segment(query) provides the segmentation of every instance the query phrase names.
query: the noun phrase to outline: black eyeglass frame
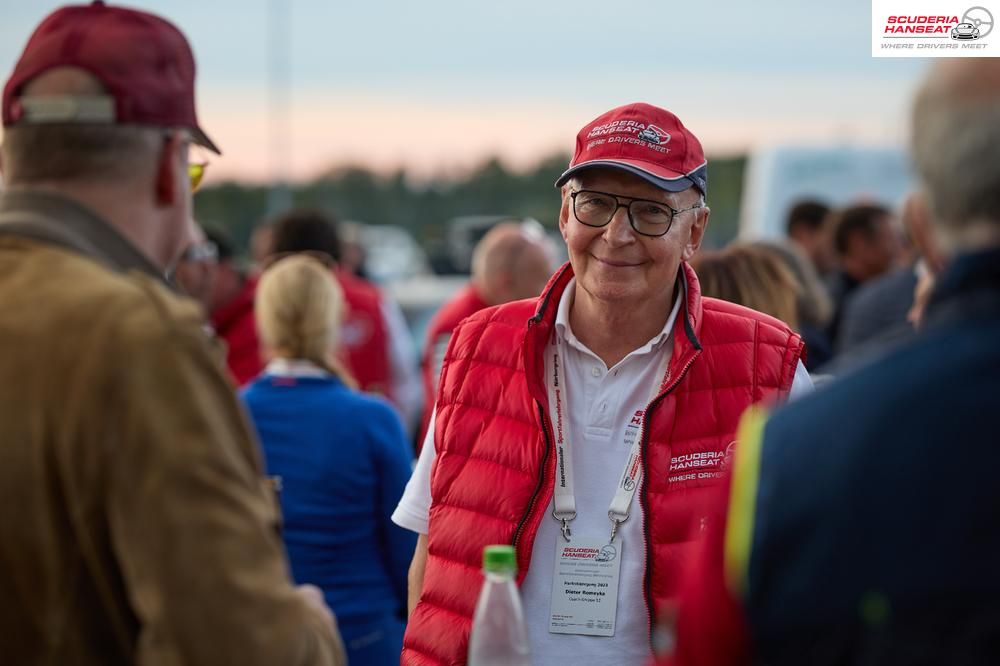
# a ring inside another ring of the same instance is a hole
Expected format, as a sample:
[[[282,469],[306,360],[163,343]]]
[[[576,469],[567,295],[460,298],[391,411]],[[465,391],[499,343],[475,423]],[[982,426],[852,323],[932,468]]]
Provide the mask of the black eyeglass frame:
[[[594,190],[582,189],[569,192],[573,203],[573,214],[577,221],[586,226],[594,228],[601,228],[607,226],[614,218],[620,208],[625,208],[630,226],[637,234],[648,237],[662,237],[668,233],[676,216],[681,213],[705,207],[705,203],[702,199],[695,205],[682,209],[675,209],[667,204],[660,201],[630,197]],[[602,224],[594,224],[582,221],[576,211],[577,201],[577,195],[583,193],[590,193],[614,198],[617,206],[611,211],[606,222]],[[671,216],[662,233],[652,234],[641,231],[637,228],[633,215],[631,205],[637,202],[653,204],[665,208],[671,212]],[[627,203],[622,203],[623,199]]]

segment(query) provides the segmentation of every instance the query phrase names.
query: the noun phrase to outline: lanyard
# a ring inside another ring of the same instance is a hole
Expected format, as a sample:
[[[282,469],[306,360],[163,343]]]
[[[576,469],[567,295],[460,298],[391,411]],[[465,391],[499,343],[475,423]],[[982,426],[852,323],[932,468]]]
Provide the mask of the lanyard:
[[[555,480],[553,516],[561,522],[564,540],[570,541],[571,532],[569,524],[577,515],[575,502],[572,451],[570,444],[569,419],[564,418],[564,412],[567,408],[565,377],[562,371],[563,357],[559,335],[553,335],[553,351],[549,369],[550,381],[548,387],[550,410],[554,410],[557,471]],[[642,471],[641,446],[646,408],[635,412],[626,426],[624,436],[624,443],[630,449],[624,470],[620,476],[608,512],[612,524],[610,542],[613,542],[619,525],[629,518],[630,506],[641,480]],[[669,368],[670,354],[665,354],[663,380],[651,392],[647,405],[664,389],[669,380]]]

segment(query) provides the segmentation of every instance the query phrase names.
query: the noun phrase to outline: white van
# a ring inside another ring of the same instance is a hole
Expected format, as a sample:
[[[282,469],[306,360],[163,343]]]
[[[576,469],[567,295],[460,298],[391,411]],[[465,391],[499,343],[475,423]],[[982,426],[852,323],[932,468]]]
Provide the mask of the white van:
[[[860,201],[873,201],[898,209],[907,194],[915,188],[915,182],[908,156],[902,148],[882,147],[786,147],[760,149],[751,153],[744,179],[740,217],[740,238],[748,240],[784,237],[787,214],[793,205],[803,199],[814,199],[836,208]]]

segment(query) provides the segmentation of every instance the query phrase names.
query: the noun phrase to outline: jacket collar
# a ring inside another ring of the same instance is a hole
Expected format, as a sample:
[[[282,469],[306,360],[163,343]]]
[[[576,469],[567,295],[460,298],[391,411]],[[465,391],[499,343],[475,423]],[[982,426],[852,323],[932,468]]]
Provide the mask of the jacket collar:
[[[927,328],[949,325],[958,321],[985,316],[997,316],[1000,312],[1000,247],[962,255],[955,258],[939,279],[927,308]]]
[[[527,331],[522,349],[522,357],[529,390],[533,397],[544,405],[548,402],[544,373],[544,355],[546,346],[551,338],[556,319],[558,305],[563,294],[574,276],[571,265],[567,262],[552,277],[539,298],[535,313],[527,322]],[[669,369],[670,376],[676,377],[692,356],[702,349],[698,337],[702,321],[702,307],[699,283],[693,269],[683,261],[678,274],[676,294],[685,300],[682,307],[683,318],[674,325],[675,333],[681,325],[684,335],[674,334],[674,343]]]
[[[51,193],[27,190],[17,190],[4,192],[0,197],[0,235],[12,235],[62,247],[91,258],[116,271],[123,272],[138,270],[166,284],[164,274],[130,242],[113,227],[90,210],[70,198]]]

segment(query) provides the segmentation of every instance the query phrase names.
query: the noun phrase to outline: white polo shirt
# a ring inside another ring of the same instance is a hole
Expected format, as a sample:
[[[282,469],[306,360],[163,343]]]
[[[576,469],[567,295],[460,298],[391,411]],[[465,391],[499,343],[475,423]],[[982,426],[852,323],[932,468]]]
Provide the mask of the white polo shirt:
[[[577,516],[571,525],[574,536],[608,537],[611,526],[607,511],[629,453],[624,438],[626,424],[637,410],[645,409],[653,386],[658,386],[666,360],[672,352],[672,330],[682,300],[678,298],[661,332],[610,368],[576,338],[569,325],[569,312],[575,291],[575,278],[563,293],[558,306],[554,334],[563,338],[566,397],[572,443]],[[641,663],[650,658],[648,614],[643,597],[645,553],[642,510],[637,499],[632,504],[630,517],[619,529],[622,552],[616,629],[613,638],[548,633],[549,617],[556,544],[562,540],[559,522],[552,517],[553,504],[551,500],[534,541],[528,572],[521,589],[533,663],[537,666],[572,664],[576,666]],[[435,455],[432,421],[413,475],[392,518],[397,525],[426,535],[430,505],[430,475]],[[812,390],[812,383],[802,363],[798,365],[791,391],[793,396]],[[546,354],[553,353],[549,344]]]

